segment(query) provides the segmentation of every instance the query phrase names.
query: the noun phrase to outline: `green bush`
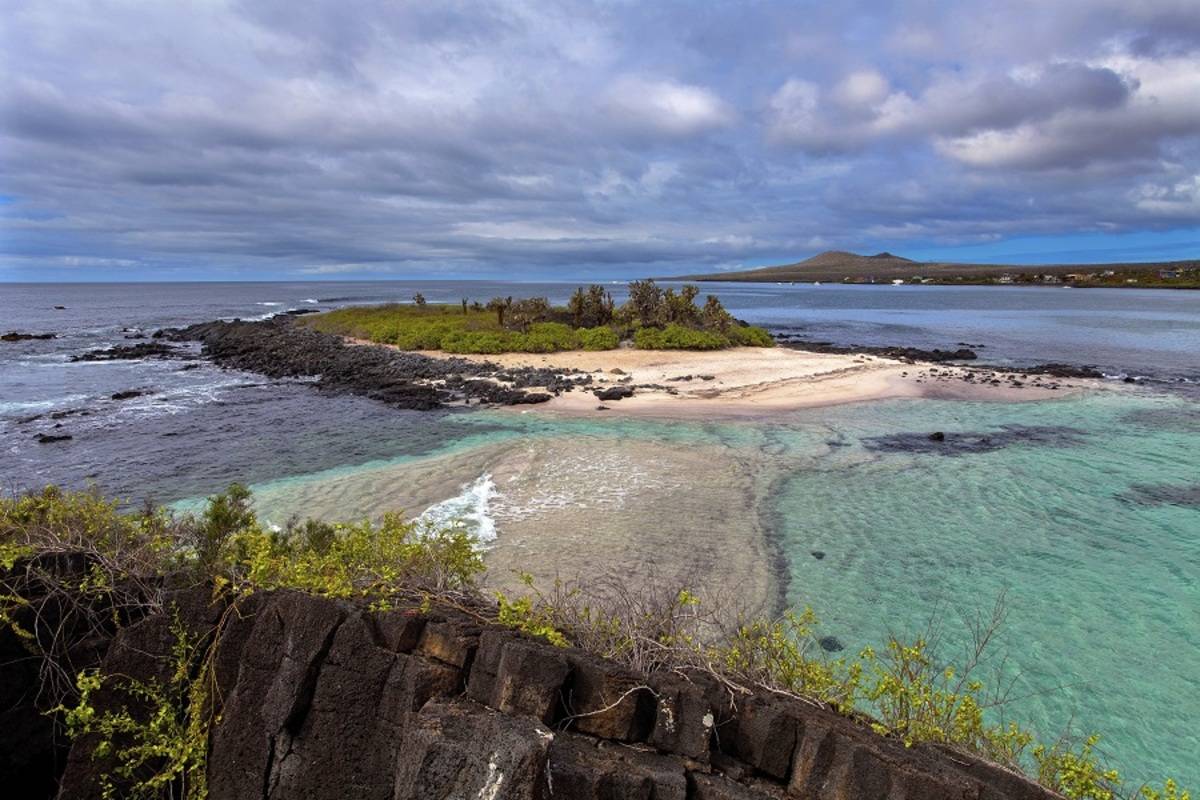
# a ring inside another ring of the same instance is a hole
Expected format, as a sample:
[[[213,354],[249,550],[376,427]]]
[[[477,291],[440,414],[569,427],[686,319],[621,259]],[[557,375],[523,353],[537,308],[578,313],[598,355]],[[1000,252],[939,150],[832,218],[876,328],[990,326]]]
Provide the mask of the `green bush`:
[[[729,340],[719,334],[685,327],[677,324],[671,324],[661,329],[657,328],[643,327],[637,330],[634,336],[635,346],[640,349],[657,350],[717,350],[729,346]]]
[[[582,328],[577,331],[580,344],[584,350],[595,351],[614,349],[619,346],[619,336],[612,328],[605,326],[590,328]]]
[[[514,334],[505,332],[487,332],[457,331],[446,334],[441,338],[438,348],[446,352],[460,354],[497,354],[514,351]]]
[[[743,326],[734,324],[729,326],[725,334],[732,344],[739,346],[764,347],[773,347],[775,344],[774,340],[768,332],[762,328],[751,326]]]
[[[521,352],[540,353],[548,353],[578,349],[580,345],[580,340],[575,330],[566,324],[550,322],[542,322],[530,325],[528,331],[515,339],[515,348]]]
[[[631,302],[616,310],[607,292],[599,285],[575,292],[567,308],[552,308],[545,298],[495,298],[487,304],[390,305],[344,308],[304,318],[298,322],[323,332],[394,345],[406,350],[439,350],[459,354],[497,354],[509,352],[550,353],[578,349],[599,351],[618,347],[622,333],[639,324],[638,346],[647,349],[678,349],[711,350],[735,345],[772,346],[774,342],[764,330],[736,325],[714,296],[701,309],[696,307],[697,288],[688,285],[679,293],[659,290],[651,280],[631,283]]]

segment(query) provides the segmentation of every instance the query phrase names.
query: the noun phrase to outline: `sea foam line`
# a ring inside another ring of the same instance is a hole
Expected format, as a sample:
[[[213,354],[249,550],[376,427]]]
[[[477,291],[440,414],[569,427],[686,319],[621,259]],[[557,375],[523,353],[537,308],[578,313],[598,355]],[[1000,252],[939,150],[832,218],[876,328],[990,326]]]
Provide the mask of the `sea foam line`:
[[[463,525],[474,534],[482,547],[487,548],[496,538],[496,529],[495,524],[489,513],[491,502],[498,494],[491,474],[485,473],[472,483],[464,484],[460,493],[431,506],[417,517],[417,521],[427,523],[435,527],[457,524]]]

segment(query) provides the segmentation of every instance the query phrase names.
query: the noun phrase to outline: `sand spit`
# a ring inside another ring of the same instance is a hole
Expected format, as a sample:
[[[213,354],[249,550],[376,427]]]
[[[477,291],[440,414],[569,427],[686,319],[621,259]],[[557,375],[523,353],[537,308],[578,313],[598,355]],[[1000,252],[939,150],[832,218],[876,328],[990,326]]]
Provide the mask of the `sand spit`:
[[[627,585],[684,585],[747,609],[770,610],[779,604],[778,562],[761,520],[767,468],[750,462],[759,456],[715,445],[590,436],[536,436],[398,464],[256,487],[256,508],[263,517],[280,524],[294,508],[303,508],[307,515],[330,519],[380,516],[387,511],[402,511],[411,516],[470,489],[486,474],[495,486],[485,510],[497,534],[486,553],[488,588],[520,591],[519,572],[531,573],[540,587],[549,587],[557,577],[570,582],[578,577],[617,576]]]
[[[506,368],[521,367],[575,369],[592,373],[596,389],[626,385],[634,387],[634,396],[617,401],[599,401],[591,390],[567,391],[528,413],[595,414],[603,404],[606,413],[653,417],[721,418],[754,417],[790,410],[876,400],[920,397],[1007,402],[1056,398],[1097,385],[1096,381],[1081,379],[1057,379],[1006,373],[985,368],[911,363],[869,355],[813,353],[779,347],[770,349],[746,347],[707,352],[622,349],[596,352],[577,351],[551,354],[503,354],[465,358],[490,361]],[[445,353],[429,352],[425,355],[446,357]]]

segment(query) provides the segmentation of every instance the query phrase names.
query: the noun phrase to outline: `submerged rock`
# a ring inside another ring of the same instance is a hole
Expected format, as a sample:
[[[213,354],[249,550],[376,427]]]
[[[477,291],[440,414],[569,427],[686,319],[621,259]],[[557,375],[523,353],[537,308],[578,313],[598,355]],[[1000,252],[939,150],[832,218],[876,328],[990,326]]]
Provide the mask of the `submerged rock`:
[[[989,452],[1010,446],[1028,444],[1058,447],[1068,447],[1080,445],[1084,440],[1084,432],[1070,427],[1005,425],[993,432],[933,433],[900,433],[865,438],[862,443],[869,451],[884,452],[932,453],[949,456]]]
[[[52,443],[72,440],[73,436],[69,434],[52,434],[40,433],[35,436],[37,442],[41,444]]]
[[[827,652],[838,652],[844,650],[844,646],[837,637],[831,636],[820,637],[818,641],[821,648]]]
[[[1161,505],[1172,505],[1196,508],[1200,508],[1200,483],[1192,484],[1139,484],[1118,495],[1119,499],[1137,504],[1154,506]]]

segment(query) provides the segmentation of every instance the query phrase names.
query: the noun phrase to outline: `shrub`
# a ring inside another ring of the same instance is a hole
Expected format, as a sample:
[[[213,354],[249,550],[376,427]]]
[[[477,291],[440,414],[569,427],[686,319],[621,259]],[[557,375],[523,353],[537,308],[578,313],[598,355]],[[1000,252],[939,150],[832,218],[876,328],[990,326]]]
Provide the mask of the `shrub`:
[[[515,349],[523,352],[540,353],[548,353],[568,350],[579,349],[580,341],[574,329],[562,323],[542,322],[530,325],[528,331],[514,340]]]
[[[512,351],[516,349],[513,345],[516,335],[508,333],[481,332],[467,331],[456,331],[447,334],[440,339],[439,348],[449,353],[468,354],[498,354]]]
[[[637,330],[634,336],[635,346],[640,349],[670,350],[717,350],[728,346],[729,340],[719,334],[684,327],[677,324],[672,324],[661,329],[644,327]]]
[[[619,346],[619,338],[617,334],[612,328],[605,326],[590,328],[585,328],[577,330],[580,345],[584,350],[593,351],[599,351],[613,349]]]
[[[732,344],[740,346],[763,347],[772,347],[776,344],[770,334],[764,329],[752,326],[744,326],[735,324],[729,326],[725,331],[725,335]]]
[[[123,675],[103,675],[97,670],[82,671],[76,678],[77,700],[70,706],[60,705],[53,710],[63,716],[69,738],[92,737],[96,744],[92,757],[106,761],[108,766],[97,771],[103,797],[154,800],[165,797],[201,800],[207,797],[207,768],[212,709],[213,661],[215,650],[188,632],[176,617],[171,630],[175,640],[170,663],[164,665],[169,676],[166,681],[157,679],[141,680]],[[107,683],[111,698],[96,706],[96,697]],[[110,699],[114,696],[126,698],[134,708]]]
[[[1038,781],[1044,786],[1060,793],[1071,800],[1113,800],[1119,787],[1120,780],[1118,771],[1102,767],[1093,751],[1100,737],[1094,734],[1084,740],[1078,751],[1074,751],[1061,741],[1049,746],[1039,744],[1032,752],[1037,765]]]

